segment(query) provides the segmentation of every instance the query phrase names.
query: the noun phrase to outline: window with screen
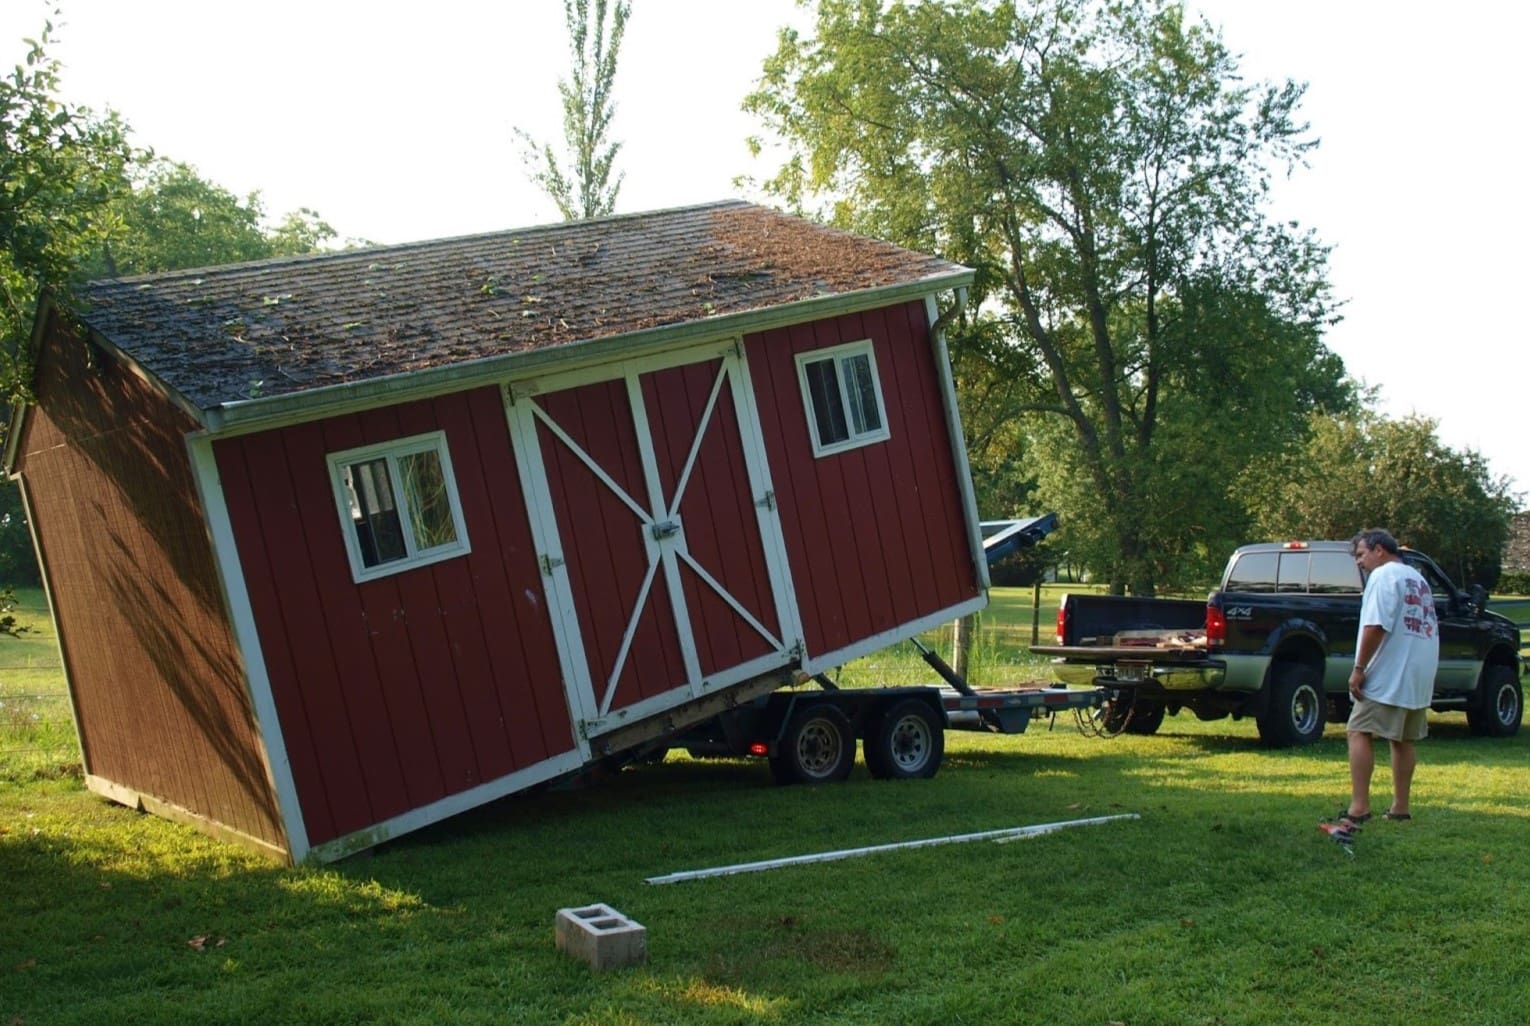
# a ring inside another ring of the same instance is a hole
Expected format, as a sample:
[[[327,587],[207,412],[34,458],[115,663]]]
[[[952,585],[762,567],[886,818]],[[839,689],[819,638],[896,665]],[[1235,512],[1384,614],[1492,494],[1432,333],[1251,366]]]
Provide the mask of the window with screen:
[[[328,459],[354,579],[360,581],[447,559],[468,552],[466,534],[444,434],[437,432],[333,454]]]
[[[890,436],[872,343],[866,340],[836,347],[799,354],[796,361],[815,456],[821,456],[884,440]]]

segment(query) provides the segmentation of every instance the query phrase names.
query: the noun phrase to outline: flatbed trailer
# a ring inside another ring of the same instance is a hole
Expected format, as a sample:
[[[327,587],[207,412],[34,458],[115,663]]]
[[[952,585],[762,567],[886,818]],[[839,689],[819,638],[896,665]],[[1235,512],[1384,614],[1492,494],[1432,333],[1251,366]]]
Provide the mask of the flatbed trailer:
[[[872,776],[888,780],[934,777],[943,758],[945,730],[956,729],[1011,734],[1023,733],[1033,719],[1048,718],[1063,710],[1100,709],[1108,695],[1105,688],[1081,689],[1042,684],[1009,688],[975,688],[918,638],[909,640],[943,683],[936,685],[841,688],[821,673],[804,682],[818,686],[780,689],[742,703],[650,747],[648,754],[678,746],[695,756],[751,756],[767,758],[778,783],[828,783],[846,779],[853,769],[857,740],[861,742],[866,765]],[[987,523],[984,549],[990,565],[1019,548],[1030,547],[1056,527],[1056,517],[1051,515],[1031,519]]]
[[[839,688],[815,678],[818,688],[782,689],[740,705],[668,740],[664,747],[682,747],[694,756],[753,756],[767,758],[778,783],[828,783],[846,779],[853,769],[857,739],[861,742],[866,765],[872,776],[886,780],[934,777],[943,758],[945,730],[955,729],[1010,734],[1023,733],[1034,719],[1049,718],[1060,711],[1098,708],[1104,701],[1105,689],[1084,690],[1053,686],[958,689],[948,684],[857,688]]]

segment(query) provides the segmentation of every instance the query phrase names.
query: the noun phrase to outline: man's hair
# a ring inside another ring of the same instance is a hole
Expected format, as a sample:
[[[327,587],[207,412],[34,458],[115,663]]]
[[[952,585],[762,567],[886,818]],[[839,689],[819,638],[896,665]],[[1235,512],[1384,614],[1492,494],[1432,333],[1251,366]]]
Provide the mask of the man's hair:
[[[1385,529],[1374,528],[1365,530],[1357,534],[1352,541],[1352,553],[1358,554],[1361,547],[1368,548],[1380,548],[1394,556],[1399,554],[1399,546],[1393,535]]]

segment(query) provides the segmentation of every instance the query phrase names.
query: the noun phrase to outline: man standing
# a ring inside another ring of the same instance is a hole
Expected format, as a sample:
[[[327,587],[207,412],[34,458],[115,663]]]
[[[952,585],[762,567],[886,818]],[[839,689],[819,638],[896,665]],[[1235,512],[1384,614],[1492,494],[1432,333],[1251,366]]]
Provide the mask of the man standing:
[[[1401,560],[1397,543],[1388,531],[1373,528],[1354,537],[1351,551],[1365,579],[1355,664],[1348,681],[1353,706],[1347,727],[1351,796],[1349,805],[1328,830],[1333,835],[1348,834],[1371,818],[1370,788],[1374,765],[1374,739],[1381,736],[1389,742],[1393,795],[1385,819],[1410,820],[1410,791],[1416,763],[1415,742],[1427,736],[1427,718],[1439,656],[1438,624],[1431,588],[1421,575]]]

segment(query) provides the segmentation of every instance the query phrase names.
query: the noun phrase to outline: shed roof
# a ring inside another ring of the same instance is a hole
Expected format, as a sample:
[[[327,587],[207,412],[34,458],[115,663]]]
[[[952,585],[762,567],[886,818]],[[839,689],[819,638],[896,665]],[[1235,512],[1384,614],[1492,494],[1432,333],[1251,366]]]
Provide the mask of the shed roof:
[[[203,411],[458,365],[717,319],[813,300],[923,283],[931,290],[965,283],[971,272],[953,263],[738,201],[725,202],[497,233],[90,283],[83,290],[83,322],[194,408]]]

